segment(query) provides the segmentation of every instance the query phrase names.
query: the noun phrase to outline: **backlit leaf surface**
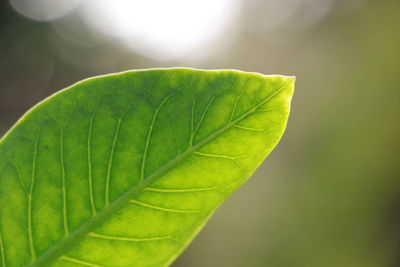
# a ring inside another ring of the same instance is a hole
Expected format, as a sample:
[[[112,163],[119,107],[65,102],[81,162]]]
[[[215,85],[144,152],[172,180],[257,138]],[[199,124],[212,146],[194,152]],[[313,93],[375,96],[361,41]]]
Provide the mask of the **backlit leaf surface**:
[[[137,266],[168,266],[193,238],[219,204],[249,177],[279,141],[286,125],[295,78],[276,75],[268,76],[231,70],[209,71],[175,68],[132,71],[88,79],[78,83],[48,98],[31,109],[0,141],[0,266],[5,267],[28,266],[58,266],[68,267],[91,266],[114,267]]]

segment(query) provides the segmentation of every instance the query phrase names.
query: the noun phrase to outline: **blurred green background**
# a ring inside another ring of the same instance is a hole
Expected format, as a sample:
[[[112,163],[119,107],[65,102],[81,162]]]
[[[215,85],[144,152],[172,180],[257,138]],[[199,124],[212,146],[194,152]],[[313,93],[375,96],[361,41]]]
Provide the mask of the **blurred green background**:
[[[113,0],[12,0],[0,2],[0,135],[4,134],[23,113],[43,98],[85,77],[131,69],[180,66],[211,69],[228,68],[272,74],[297,75],[297,81],[291,116],[286,133],[278,146],[249,181],[224,203],[197,238],[172,266],[179,267],[400,267],[400,165],[398,160],[400,149],[400,1],[396,0],[176,0]]]

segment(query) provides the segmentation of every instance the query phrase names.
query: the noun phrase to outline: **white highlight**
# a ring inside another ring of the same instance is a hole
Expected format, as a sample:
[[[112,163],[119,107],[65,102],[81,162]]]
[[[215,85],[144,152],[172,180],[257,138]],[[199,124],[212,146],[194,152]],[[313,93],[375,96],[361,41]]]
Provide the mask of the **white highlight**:
[[[81,11],[82,17],[91,28],[105,35],[115,38],[136,51],[151,57],[168,59],[182,56],[207,43],[221,34],[229,26],[236,16],[238,4],[236,0],[112,0],[87,0],[83,3]]]

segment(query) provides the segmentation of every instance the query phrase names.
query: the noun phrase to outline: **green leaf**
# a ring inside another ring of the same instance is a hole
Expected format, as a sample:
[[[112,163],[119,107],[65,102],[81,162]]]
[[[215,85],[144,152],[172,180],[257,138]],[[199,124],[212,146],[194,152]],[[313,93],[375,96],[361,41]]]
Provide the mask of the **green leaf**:
[[[249,177],[278,142],[286,125],[295,78],[275,75],[268,76],[231,70],[207,71],[181,68],[132,71],[88,79],[78,83],[48,98],[30,110],[0,141],[0,262],[2,267],[29,266],[60,266],[67,267],[90,266],[120,267],[125,266],[168,266],[189,243],[221,202]]]

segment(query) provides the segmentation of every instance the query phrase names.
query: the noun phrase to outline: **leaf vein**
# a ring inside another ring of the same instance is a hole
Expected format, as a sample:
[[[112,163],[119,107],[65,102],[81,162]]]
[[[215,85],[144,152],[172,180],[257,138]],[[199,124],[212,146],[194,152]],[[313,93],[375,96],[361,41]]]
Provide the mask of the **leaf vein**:
[[[33,237],[32,206],[32,198],[36,177],[36,165],[38,149],[38,144],[41,132],[41,126],[40,126],[38,131],[37,138],[34,145],[33,158],[32,167],[31,180],[30,189],[28,197],[28,209],[27,213],[28,219],[28,234],[29,246],[31,257],[31,262],[34,262],[36,258],[36,253],[34,245]]]
[[[190,134],[189,147],[193,146],[194,132],[194,119],[195,103],[195,98],[196,97],[192,96],[192,100],[191,115],[191,130]]]
[[[125,116],[130,109],[132,105],[133,101],[133,97],[127,108],[123,111],[122,115],[118,118],[116,130],[115,131],[112,145],[109,158],[107,172],[105,187],[105,206],[106,208],[109,204],[110,192],[110,186],[112,170],[115,148],[118,138],[122,122]]]
[[[96,214],[96,208],[95,204],[93,188],[92,173],[92,169],[91,150],[91,144],[93,125],[93,117],[90,118],[88,136],[87,146],[87,150],[88,170],[88,176],[89,194],[90,202],[92,214],[92,216],[95,216]]]
[[[176,92],[176,91],[166,97],[155,111],[147,134],[143,156],[141,164],[140,176],[139,183],[140,183],[144,180],[146,163],[147,159],[148,150],[150,145],[150,142],[155,123],[158,116],[158,114],[161,109],[167,102]]]
[[[193,139],[196,135],[201,126],[206,114],[210,107],[217,97],[221,95],[225,90],[222,90],[222,91],[212,97],[208,102],[205,109],[203,111],[199,121],[195,130],[194,129],[193,137]]]
[[[6,263],[5,252],[3,241],[2,234],[0,231],[0,247],[1,261],[2,265],[0,266],[6,267]]]
[[[67,204],[66,179],[64,156],[64,128],[61,128],[60,137],[60,161],[62,176],[62,187],[63,207],[63,218],[64,234],[66,237],[69,233],[68,221],[67,216]]]
[[[209,191],[218,189],[217,187],[213,187],[197,188],[190,188],[174,189],[158,188],[152,187],[148,187],[143,190],[147,191],[165,193],[179,193],[194,192]]]
[[[93,232],[88,234],[89,236],[101,239],[116,241],[120,241],[137,242],[141,242],[156,241],[160,240],[169,239],[173,236],[170,235],[166,236],[159,236],[153,237],[141,238],[135,237],[137,238],[131,237],[121,237],[111,236],[94,233]]]
[[[246,88],[247,87],[243,87],[243,88],[239,94],[239,95],[235,100],[235,102],[231,113],[230,122],[233,120],[236,110],[238,103],[240,100],[242,96],[243,95]]]
[[[14,168],[17,174],[19,182],[20,182],[23,189],[23,190],[28,197],[29,194],[27,190],[24,182],[23,181],[22,176],[19,169],[16,164],[12,161],[11,160],[9,161],[10,163]]]
[[[62,260],[74,263],[79,264],[86,266],[93,267],[106,267],[101,265],[90,263],[86,261],[81,260],[69,257],[70,256],[64,256],[64,255],[60,257],[61,260],[62,258]]]
[[[216,154],[206,153],[198,151],[196,151],[192,153],[201,156],[213,158],[220,158],[225,159],[234,160],[242,158],[247,157],[246,155],[236,156],[232,156],[220,154]]]
[[[259,128],[246,127],[244,126],[238,125],[234,125],[233,127],[245,130],[252,131],[261,132],[265,131],[265,129]]]
[[[152,209],[159,210],[166,212],[175,213],[197,213],[200,211],[194,210],[184,210],[167,208],[154,205],[153,205],[139,201],[133,199],[129,201],[132,203],[143,207],[144,207]]]

